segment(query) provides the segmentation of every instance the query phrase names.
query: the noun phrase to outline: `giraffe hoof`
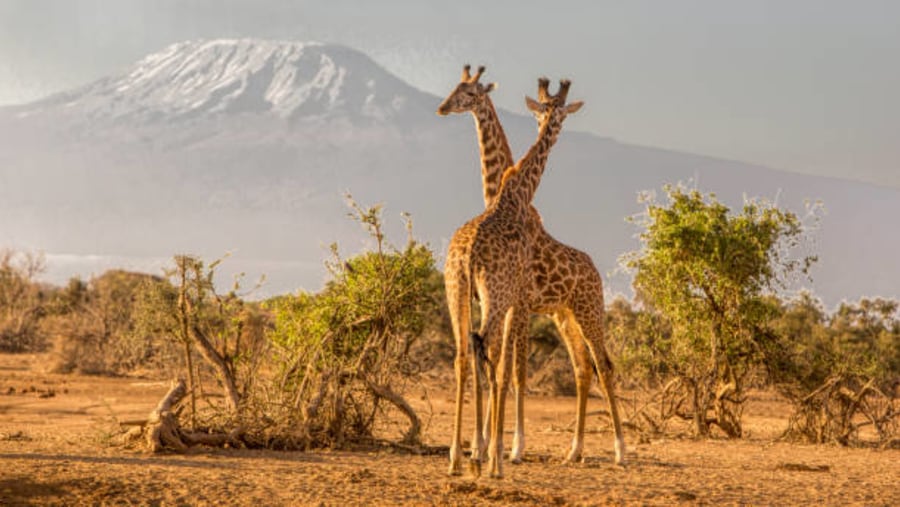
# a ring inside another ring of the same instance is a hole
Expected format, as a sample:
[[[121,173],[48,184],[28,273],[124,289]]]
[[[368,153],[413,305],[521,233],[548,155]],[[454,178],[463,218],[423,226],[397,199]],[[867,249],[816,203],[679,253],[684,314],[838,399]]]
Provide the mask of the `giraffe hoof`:
[[[481,461],[477,459],[469,459],[469,470],[471,474],[475,477],[480,477],[481,473]]]
[[[583,457],[581,453],[576,453],[572,452],[567,455],[564,461],[565,462],[571,464],[575,464],[579,463],[583,461]]]
[[[492,456],[489,460],[490,478],[495,479],[502,479],[504,474],[503,473],[503,467],[501,462],[496,456]]]
[[[615,463],[617,466],[624,467],[625,465],[625,444],[623,439],[617,439],[614,444],[615,456]]]
[[[510,462],[513,464],[518,465],[523,463],[524,461],[522,458],[517,456],[518,457],[516,457],[511,458]]]

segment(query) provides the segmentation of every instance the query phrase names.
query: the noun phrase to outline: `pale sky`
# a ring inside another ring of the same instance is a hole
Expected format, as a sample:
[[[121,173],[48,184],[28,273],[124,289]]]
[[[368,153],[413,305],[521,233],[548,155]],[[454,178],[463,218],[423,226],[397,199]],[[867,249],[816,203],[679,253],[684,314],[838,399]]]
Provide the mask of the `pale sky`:
[[[343,1],[223,0],[0,0],[0,104],[22,103],[101,78],[170,43],[191,38],[252,37],[333,42],[358,48],[412,85],[442,96],[456,84],[462,63],[487,64],[486,78],[500,83],[494,100],[504,108],[523,113],[522,96],[534,91],[537,76],[573,79],[571,97],[586,100],[585,113],[571,119],[569,126],[630,143],[751,162],[779,169],[864,180],[900,188],[900,1],[762,0],[555,1],[415,0]]]

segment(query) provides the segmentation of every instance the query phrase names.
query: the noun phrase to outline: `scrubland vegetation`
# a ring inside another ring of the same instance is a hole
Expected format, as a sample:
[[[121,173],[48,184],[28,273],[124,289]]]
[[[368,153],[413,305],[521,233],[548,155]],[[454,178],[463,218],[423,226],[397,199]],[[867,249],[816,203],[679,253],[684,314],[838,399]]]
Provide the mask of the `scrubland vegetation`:
[[[40,255],[7,250],[0,254],[0,350],[7,352],[49,351],[54,372],[179,378],[165,407],[136,431],[154,448],[180,449],[197,444],[293,449],[373,443],[420,449],[424,420],[406,399],[428,370],[450,368],[452,346],[442,284],[433,253],[410,234],[401,246],[385,239],[379,208],[363,208],[351,202],[352,214],[372,240],[370,250],[345,259],[335,244],[326,263],[330,277],[323,289],[254,301],[240,279],[224,291],[213,282],[217,265],[189,255],[174,256],[170,269],[159,277],[113,270],[87,281],[73,278],[65,288],[36,282],[45,265]],[[614,298],[607,307],[607,345],[616,363],[619,384],[631,393],[626,414],[628,429],[646,439],[670,433],[742,437],[742,410],[751,388],[773,389],[790,401],[793,412],[783,437],[806,442],[895,447],[900,440],[900,314],[897,301],[876,298],[844,303],[830,313],[813,294],[803,292],[782,300],[783,289],[797,277],[804,277],[816,259],[803,234],[810,217],[800,217],[764,202],[749,202],[740,210],[731,210],[710,195],[667,187],[665,203],[647,199],[645,213],[633,218],[641,233],[642,249],[623,255],[622,265],[634,274],[635,300]],[[550,320],[538,318],[532,323],[531,385],[564,394],[574,384]],[[385,430],[387,416],[399,416],[408,423],[398,432]]]

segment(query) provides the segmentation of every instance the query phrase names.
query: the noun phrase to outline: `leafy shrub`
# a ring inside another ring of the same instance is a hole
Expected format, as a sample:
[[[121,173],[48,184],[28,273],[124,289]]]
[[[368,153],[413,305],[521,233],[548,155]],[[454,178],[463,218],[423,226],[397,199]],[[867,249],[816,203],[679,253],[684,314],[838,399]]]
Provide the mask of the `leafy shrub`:
[[[687,392],[684,397],[690,401],[690,412],[682,415],[693,419],[696,434],[707,435],[711,425],[715,425],[731,437],[741,436],[741,414],[746,378],[763,358],[762,352],[771,338],[765,327],[777,310],[767,296],[797,272],[805,273],[816,258],[811,256],[794,259],[790,252],[802,243],[804,229],[798,216],[764,202],[747,201],[739,213],[733,213],[713,196],[677,187],[665,187],[668,203],[660,204],[647,197],[645,212],[634,219],[643,229],[641,235],[642,249],[623,256],[623,265],[635,273],[633,284],[639,300],[650,310],[659,313],[671,328],[671,339],[666,342],[668,364]]]
[[[196,442],[293,449],[365,441],[374,438],[377,429],[386,427],[385,413],[393,408],[405,415],[411,423],[403,438],[406,443],[419,443],[421,420],[403,396],[408,384],[419,376],[420,367],[410,353],[418,339],[431,328],[443,305],[441,277],[436,272],[430,250],[410,237],[402,250],[385,242],[379,207],[363,209],[351,201],[353,215],[373,237],[376,248],[345,260],[334,245],[331,259],[326,265],[332,277],[321,292],[278,296],[258,305],[246,303],[238,295],[237,285],[228,293],[219,295],[214,285],[215,263],[206,266],[198,257],[176,256],[174,268],[166,273],[171,283],[159,285],[139,298],[137,314],[140,328],[167,336],[182,349],[182,364],[189,382],[175,382],[167,402],[174,405],[189,394],[190,411],[171,410],[144,429],[156,449],[168,446],[179,449]],[[203,396],[203,379],[213,373],[226,402],[217,404],[214,397]]]
[[[877,442],[886,445],[896,440],[900,434],[900,400],[895,389],[900,383],[900,319],[897,302],[880,299],[862,299],[857,304],[843,303],[829,319],[819,302],[806,292],[797,298],[785,304],[779,317],[772,326],[779,340],[768,353],[769,375],[775,385],[795,405],[786,436],[814,443],[837,442],[845,446],[863,443],[860,430],[867,427],[874,428]]]
[[[379,207],[363,209],[351,201],[355,217],[375,240],[375,250],[344,260],[339,254],[336,246],[332,246],[333,258],[327,265],[332,278],[319,294],[301,293],[295,296],[282,296],[267,302],[265,306],[274,316],[273,342],[278,348],[280,367],[277,380],[280,412],[271,418],[305,430],[299,437],[305,445],[335,445],[372,438],[378,416],[385,408],[385,401],[402,412],[410,419],[410,427],[403,439],[408,442],[418,442],[420,427],[418,417],[402,396],[407,384],[420,373],[420,365],[411,358],[412,347],[428,328],[431,317],[438,315],[443,304],[443,294],[430,249],[410,238],[402,249],[388,245],[383,235]]]

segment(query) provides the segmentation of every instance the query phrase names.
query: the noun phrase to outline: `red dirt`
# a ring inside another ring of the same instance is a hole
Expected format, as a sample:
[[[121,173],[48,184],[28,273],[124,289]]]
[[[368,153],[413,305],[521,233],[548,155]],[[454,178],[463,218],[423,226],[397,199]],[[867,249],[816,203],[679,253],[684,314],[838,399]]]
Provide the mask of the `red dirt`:
[[[167,389],[165,382],[42,373],[43,355],[0,355],[0,505],[360,505],[364,504],[461,505],[632,505],[714,504],[789,505],[900,505],[900,451],[798,445],[772,441],[785,428],[789,407],[772,394],[756,395],[744,414],[750,437],[740,441],[712,440],[661,440],[639,445],[630,433],[627,468],[612,465],[612,438],[594,417],[589,424],[584,462],[573,466],[561,463],[570,438],[574,398],[532,396],[527,399],[527,459],[523,465],[506,465],[504,480],[447,477],[447,455],[417,456],[386,451],[360,452],[291,452],[197,449],[186,455],[152,455],[111,445],[117,421],[144,418]],[[450,383],[438,385],[435,378],[428,392],[432,413],[425,439],[431,445],[446,445],[449,440],[452,409]],[[603,409],[601,400],[591,399],[588,410]],[[416,400],[418,409],[426,411],[427,401]]]

